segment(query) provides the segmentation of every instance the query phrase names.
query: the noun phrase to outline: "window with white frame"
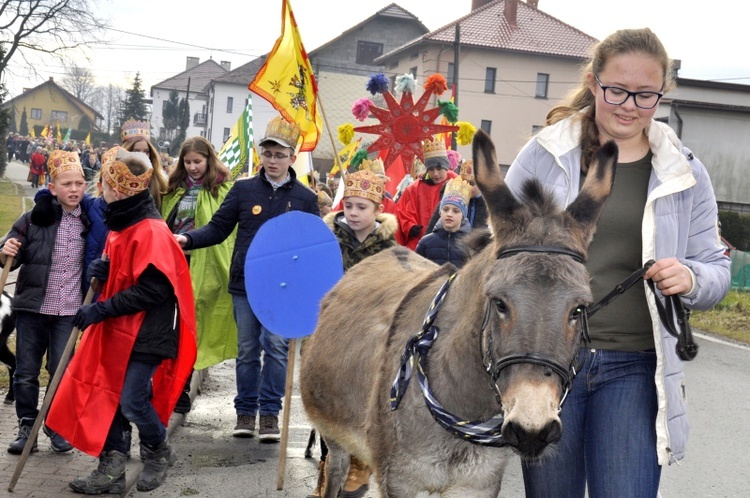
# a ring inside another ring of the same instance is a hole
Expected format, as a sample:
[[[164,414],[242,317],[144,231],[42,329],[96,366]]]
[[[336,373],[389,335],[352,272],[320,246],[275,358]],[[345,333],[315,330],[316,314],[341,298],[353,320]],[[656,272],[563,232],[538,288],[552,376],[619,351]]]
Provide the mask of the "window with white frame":
[[[497,69],[492,67],[487,67],[486,70],[485,82],[485,86],[484,93],[495,93],[495,85],[497,73]]]
[[[31,109],[30,117],[31,119],[40,120],[42,119],[42,109],[34,108]]]
[[[537,73],[536,94],[536,98],[548,98],[549,74],[543,73]]]
[[[227,97],[227,113],[232,113],[233,109],[233,97],[229,96],[231,97]]]

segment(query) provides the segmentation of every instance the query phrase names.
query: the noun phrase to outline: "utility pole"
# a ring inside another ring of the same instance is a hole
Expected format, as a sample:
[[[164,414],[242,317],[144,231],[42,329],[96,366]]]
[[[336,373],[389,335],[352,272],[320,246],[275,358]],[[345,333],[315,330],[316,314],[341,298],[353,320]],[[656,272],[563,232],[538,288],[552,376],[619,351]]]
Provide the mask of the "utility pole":
[[[457,22],[455,28],[454,53],[454,65],[453,84],[455,88],[454,99],[454,104],[457,108],[459,104],[459,66],[460,44],[460,22]],[[456,132],[451,133],[451,150],[457,150]]]

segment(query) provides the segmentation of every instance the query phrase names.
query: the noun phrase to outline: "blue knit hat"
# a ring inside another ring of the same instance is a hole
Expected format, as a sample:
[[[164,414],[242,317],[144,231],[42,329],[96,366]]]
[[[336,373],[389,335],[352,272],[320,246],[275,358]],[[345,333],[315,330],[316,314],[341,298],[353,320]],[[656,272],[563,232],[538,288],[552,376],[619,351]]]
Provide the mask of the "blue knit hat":
[[[471,186],[459,176],[448,181],[446,184],[443,196],[440,202],[440,208],[447,204],[451,204],[457,206],[461,211],[464,218],[467,216],[467,205],[470,198],[471,190]]]

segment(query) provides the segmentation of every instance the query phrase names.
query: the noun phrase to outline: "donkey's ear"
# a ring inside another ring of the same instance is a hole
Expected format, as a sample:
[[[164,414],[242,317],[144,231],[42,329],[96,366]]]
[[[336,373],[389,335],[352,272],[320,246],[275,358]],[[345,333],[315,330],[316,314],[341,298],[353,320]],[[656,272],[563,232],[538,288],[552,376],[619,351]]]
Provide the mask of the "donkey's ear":
[[[588,169],[588,173],[582,188],[574,201],[567,207],[566,212],[578,223],[578,228],[582,230],[589,241],[592,236],[597,222],[605,204],[611,193],[614,184],[618,154],[618,148],[614,141],[609,141],[600,147]]]
[[[509,217],[522,206],[512,193],[503,178],[497,161],[495,148],[489,136],[483,130],[479,130],[474,134],[472,149],[476,181],[479,188],[487,205],[489,214],[494,223],[499,221],[499,218]],[[493,231],[499,234],[499,229]]]

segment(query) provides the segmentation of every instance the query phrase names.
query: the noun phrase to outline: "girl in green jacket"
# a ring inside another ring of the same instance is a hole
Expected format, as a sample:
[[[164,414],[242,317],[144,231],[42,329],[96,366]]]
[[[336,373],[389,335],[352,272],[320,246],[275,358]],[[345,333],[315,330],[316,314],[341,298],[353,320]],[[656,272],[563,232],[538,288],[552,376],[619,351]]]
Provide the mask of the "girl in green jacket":
[[[231,234],[223,243],[186,252],[191,274],[195,299],[197,326],[198,354],[194,369],[199,370],[237,356],[237,331],[234,319],[231,295],[227,292],[230,266],[235,234]],[[179,234],[201,227],[207,223],[221,204],[232,185],[230,172],[220,161],[210,142],[199,136],[188,138],[182,145],[177,164],[169,177],[168,190],[162,201],[161,211],[172,233]],[[189,383],[176,408],[175,412],[184,413],[190,410]]]

